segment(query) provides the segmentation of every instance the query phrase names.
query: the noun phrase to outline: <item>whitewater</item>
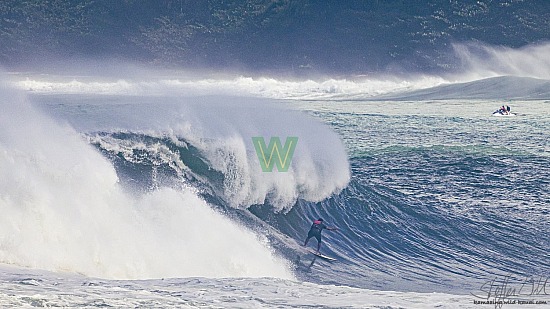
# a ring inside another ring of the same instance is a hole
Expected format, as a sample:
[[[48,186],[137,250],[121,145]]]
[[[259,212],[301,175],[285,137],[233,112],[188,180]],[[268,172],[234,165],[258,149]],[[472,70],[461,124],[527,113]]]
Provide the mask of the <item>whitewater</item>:
[[[195,78],[188,73],[135,71],[131,76],[86,76],[16,72],[1,77],[0,156],[0,307],[91,307],[278,308],[324,307],[329,308],[480,308],[476,301],[486,301],[489,305],[519,307],[518,301],[531,301],[539,308],[550,302],[548,246],[550,180],[548,132],[550,128],[549,80],[546,72],[533,64],[518,72],[518,65],[539,54],[540,46],[519,51],[487,49],[492,69],[482,66],[485,60],[469,54],[467,48],[459,49],[464,61],[477,68],[459,76],[410,75],[406,77],[360,76],[303,80],[247,76]],[[299,136],[299,142],[288,173],[262,173],[252,142],[252,136]],[[322,217],[339,232],[324,231],[322,252],[339,260],[333,263],[312,257],[301,246],[312,220]],[[518,117],[493,117],[492,112],[502,105],[510,105]],[[498,293],[505,286],[516,289],[514,295]]]

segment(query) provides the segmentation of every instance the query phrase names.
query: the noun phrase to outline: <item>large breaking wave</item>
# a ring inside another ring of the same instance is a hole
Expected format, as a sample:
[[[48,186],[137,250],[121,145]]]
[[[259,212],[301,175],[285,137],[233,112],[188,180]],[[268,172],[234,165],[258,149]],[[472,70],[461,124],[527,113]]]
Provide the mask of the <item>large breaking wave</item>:
[[[197,193],[195,189],[182,182],[178,183],[179,187],[166,187],[148,191],[139,195],[127,193],[120,185],[113,165],[69,126],[60,124],[36,111],[21,94],[2,86],[0,124],[0,210],[3,214],[0,220],[0,262],[35,268],[82,273],[93,276],[112,278],[147,278],[199,276],[208,277],[269,277],[294,278],[287,264],[269,245],[268,240],[211,208]]]

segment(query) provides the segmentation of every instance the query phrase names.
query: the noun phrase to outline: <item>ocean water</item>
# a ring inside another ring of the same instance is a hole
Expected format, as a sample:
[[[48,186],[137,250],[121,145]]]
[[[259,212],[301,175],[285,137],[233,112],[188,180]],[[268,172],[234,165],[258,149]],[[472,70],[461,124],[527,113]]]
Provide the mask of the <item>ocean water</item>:
[[[65,307],[303,308],[375,308],[478,307],[473,301],[531,300],[542,304],[549,301],[550,167],[550,103],[541,93],[524,93],[525,88],[545,90],[544,80],[518,77],[461,81],[426,76],[397,79],[287,81],[268,78],[203,79],[154,77],[147,79],[101,79],[96,77],[36,76],[19,72],[3,79],[0,149],[0,305],[6,307],[60,306]],[[289,172],[262,173],[251,139],[255,136],[298,136],[299,140]],[[332,263],[312,256],[301,246],[312,221],[320,217],[340,230],[323,232],[322,252],[338,260]],[[510,105],[517,116],[497,117],[491,113],[503,104]],[[502,295],[503,286],[516,287],[517,295]]]

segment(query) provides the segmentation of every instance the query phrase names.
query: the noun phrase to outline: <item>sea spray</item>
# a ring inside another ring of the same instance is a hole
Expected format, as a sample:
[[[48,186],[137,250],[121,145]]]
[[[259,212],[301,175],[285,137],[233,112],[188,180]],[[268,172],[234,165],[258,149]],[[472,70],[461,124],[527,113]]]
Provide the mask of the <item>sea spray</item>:
[[[348,183],[351,175],[346,151],[339,137],[325,124],[302,112],[285,109],[281,102],[267,99],[221,96],[193,97],[166,96],[162,97],[106,96],[88,96],[89,104],[82,104],[73,96],[54,96],[34,97],[45,108],[55,117],[71,123],[77,130],[88,134],[95,145],[104,151],[116,157],[119,149],[125,153],[120,155],[147,153],[148,158],[164,157],[169,160],[165,163],[174,167],[178,175],[183,174],[190,163],[173,153],[168,156],[158,154],[165,146],[148,145],[145,150],[142,138],[164,140],[172,149],[189,145],[197,150],[197,155],[204,163],[202,174],[214,172],[222,176],[211,180],[220,192],[220,196],[232,207],[244,209],[256,204],[270,204],[274,211],[289,211],[298,200],[319,201],[341,191]],[[266,138],[296,136],[300,141],[295,150],[288,172],[263,173],[252,140],[256,135]],[[56,105],[54,109],[49,108],[50,104]]]
[[[141,195],[130,195],[119,186],[117,174],[111,163],[101,155],[67,124],[60,124],[34,109],[21,93],[2,86],[1,111],[0,118],[0,212],[0,263],[58,271],[76,272],[103,278],[149,278],[194,276],[211,277],[270,277],[293,278],[286,262],[274,254],[266,240],[211,209],[192,188],[182,186],[179,190],[167,188],[157,190]]]

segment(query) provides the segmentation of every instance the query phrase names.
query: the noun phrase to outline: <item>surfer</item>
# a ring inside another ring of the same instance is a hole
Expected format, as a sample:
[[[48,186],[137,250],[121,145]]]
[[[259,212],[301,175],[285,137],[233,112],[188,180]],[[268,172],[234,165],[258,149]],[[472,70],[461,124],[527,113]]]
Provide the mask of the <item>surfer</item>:
[[[332,230],[337,230],[337,228],[335,227],[328,227],[323,223],[323,219],[319,218],[319,219],[315,220],[312,225],[308,233],[307,237],[305,241],[304,246],[307,246],[308,241],[314,236],[317,240],[317,249],[316,253],[319,253],[320,248],[321,244],[321,233],[323,229]]]

